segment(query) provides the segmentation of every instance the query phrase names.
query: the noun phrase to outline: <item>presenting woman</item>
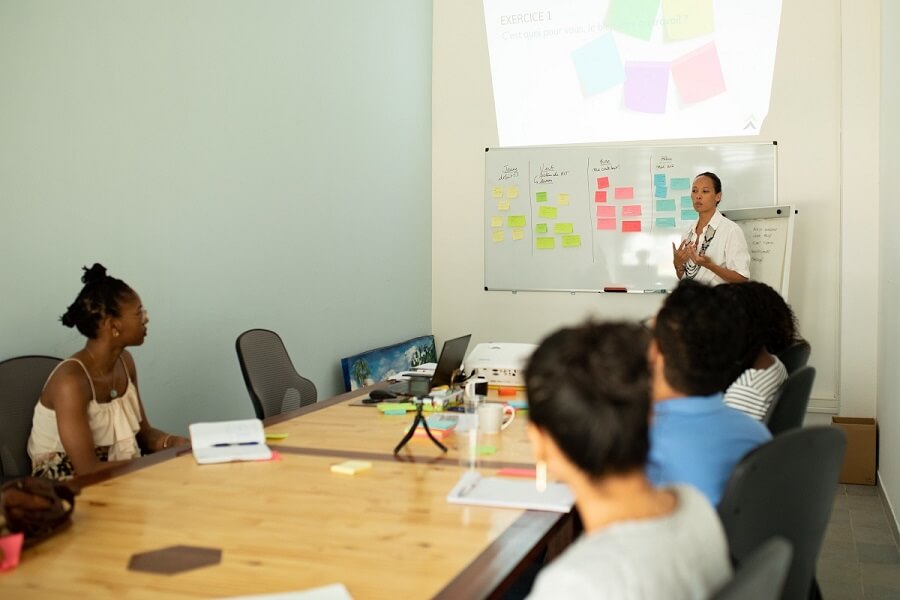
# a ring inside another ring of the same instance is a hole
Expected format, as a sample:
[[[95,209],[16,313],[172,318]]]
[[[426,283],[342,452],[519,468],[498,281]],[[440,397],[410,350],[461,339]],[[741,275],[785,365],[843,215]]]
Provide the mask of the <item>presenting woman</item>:
[[[724,217],[717,209],[722,196],[722,184],[718,176],[710,172],[705,172],[695,177],[692,188],[692,199],[694,208],[698,214],[698,219],[676,249],[673,242],[673,263],[679,280],[687,278],[711,285],[715,285],[727,282],[734,283],[745,281],[749,278],[750,257],[746,241],[740,228],[733,222]]]
[[[66,479],[98,470],[107,464],[121,462],[179,444],[190,443],[188,439],[163,432],[150,426],[139,396],[135,363],[126,347],[141,345],[146,337],[148,318],[137,293],[119,279],[109,277],[101,264],[95,264],[81,277],[85,286],[60,320],[66,327],[74,327],[87,338],[84,348],[59,364],[47,380],[35,409],[28,451],[32,461],[34,475],[57,479]]]

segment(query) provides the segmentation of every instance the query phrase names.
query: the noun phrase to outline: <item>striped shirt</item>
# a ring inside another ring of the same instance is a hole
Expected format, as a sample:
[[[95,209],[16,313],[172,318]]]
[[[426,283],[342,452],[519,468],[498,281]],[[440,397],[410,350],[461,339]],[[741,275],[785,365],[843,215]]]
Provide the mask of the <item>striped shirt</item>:
[[[746,413],[758,420],[762,420],[766,414],[774,399],[788,375],[785,366],[778,358],[773,356],[775,362],[765,369],[755,369],[751,368],[744,371],[725,392],[724,399],[725,404]]]

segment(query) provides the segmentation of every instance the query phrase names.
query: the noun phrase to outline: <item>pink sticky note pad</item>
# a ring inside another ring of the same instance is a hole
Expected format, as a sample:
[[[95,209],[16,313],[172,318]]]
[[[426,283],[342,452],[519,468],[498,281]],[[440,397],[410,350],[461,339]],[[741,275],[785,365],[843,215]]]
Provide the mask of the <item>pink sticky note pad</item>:
[[[726,88],[716,45],[713,41],[675,60],[672,64],[671,69],[673,80],[682,102],[687,103],[700,102],[724,92]]]
[[[2,550],[2,560],[0,560],[0,572],[12,570],[19,564],[21,552],[24,540],[24,533],[16,533],[0,537],[0,550]]]
[[[517,468],[502,468],[497,471],[497,475],[501,477],[509,477],[534,478],[536,477],[536,473],[535,469]]]
[[[633,199],[633,187],[616,187],[614,196],[616,200],[620,200],[629,199]]]
[[[661,114],[666,112],[666,102],[668,89],[669,71],[669,64],[657,62],[625,62],[626,79],[624,86],[624,97],[625,105],[628,109],[640,112]]]
[[[595,203],[605,203],[607,200],[607,192],[605,191],[596,191],[595,194]]]
[[[616,216],[616,206],[597,206],[596,208],[597,212],[596,216],[599,218],[609,219],[610,218],[614,219]]]
[[[641,221],[622,221],[622,232],[641,232]]]
[[[640,217],[642,213],[641,212],[641,205],[630,205],[622,207],[622,217]]]
[[[609,178],[607,177],[598,177],[597,180],[597,189],[600,190],[605,189],[609,187]]]
[[[614,231],[616,228],[616,219],[603,218],[599,218],[597,221],[597,230],[609,230]]]
[[[273,450],[272,452],[271,450],[271,457],[268,461],[281,461],[282,459],[282,455],[278,452]]]

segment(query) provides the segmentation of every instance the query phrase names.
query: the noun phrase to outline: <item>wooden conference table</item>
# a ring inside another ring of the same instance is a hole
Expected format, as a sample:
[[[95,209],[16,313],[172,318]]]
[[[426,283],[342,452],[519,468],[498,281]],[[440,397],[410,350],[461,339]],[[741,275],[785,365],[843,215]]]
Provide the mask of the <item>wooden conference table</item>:
[[[31,597],[151,598],[215,597],[296,591],[342,582],[354,598],[486,598],[502,594],[526,565],[546,547],[549,539],[572,524],[574,515],[453,505],[445,497],[462,473],[453,436],[445,440],[450,449],[446,456],[427,439],[413,438],[396,458],[392,452],[414,415],[385,416],[375,408],[351,405],[357,390],[265,421],[267,433],[287,433],[285,440],[269,443],[281,456],[279,461],[198,466],[187,449],[171,449],[82,479],[71,528],[25,552],[17,570],[0,575],[0,596],[6,598]],[[129,558],[134,554],[180,545],[221,549],[221,563],[169,576],[128,570]],[[483,473],[504,467],[532,468],[531,453],[525,434],[526,419],[520,414],[498,440],[496,454],[482,458]],[[371,460],[372,469],[351,476],[332,473],[329,465],[349,459]]]

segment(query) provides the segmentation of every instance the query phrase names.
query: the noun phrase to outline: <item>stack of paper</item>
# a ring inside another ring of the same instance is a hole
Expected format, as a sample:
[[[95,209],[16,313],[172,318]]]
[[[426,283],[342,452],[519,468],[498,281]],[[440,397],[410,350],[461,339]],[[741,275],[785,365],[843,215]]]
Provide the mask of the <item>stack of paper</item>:
[[[239,461],[250,461],[271,460],[272,452],[265,442],[265,435],[262,423],[259,419],[240,420],[191,424],[189,428],[194,458],[198,464],[208,464]]]
[[[574,504],[574,497],[567,485],[559,483],[549,483],[546,490],[542,492],[536,491],[534,480],[519,480],[497,477],[481,477],[477,471],[466,471],[447,496],[448,503],[548,511],[565,513],[570,511]]]

